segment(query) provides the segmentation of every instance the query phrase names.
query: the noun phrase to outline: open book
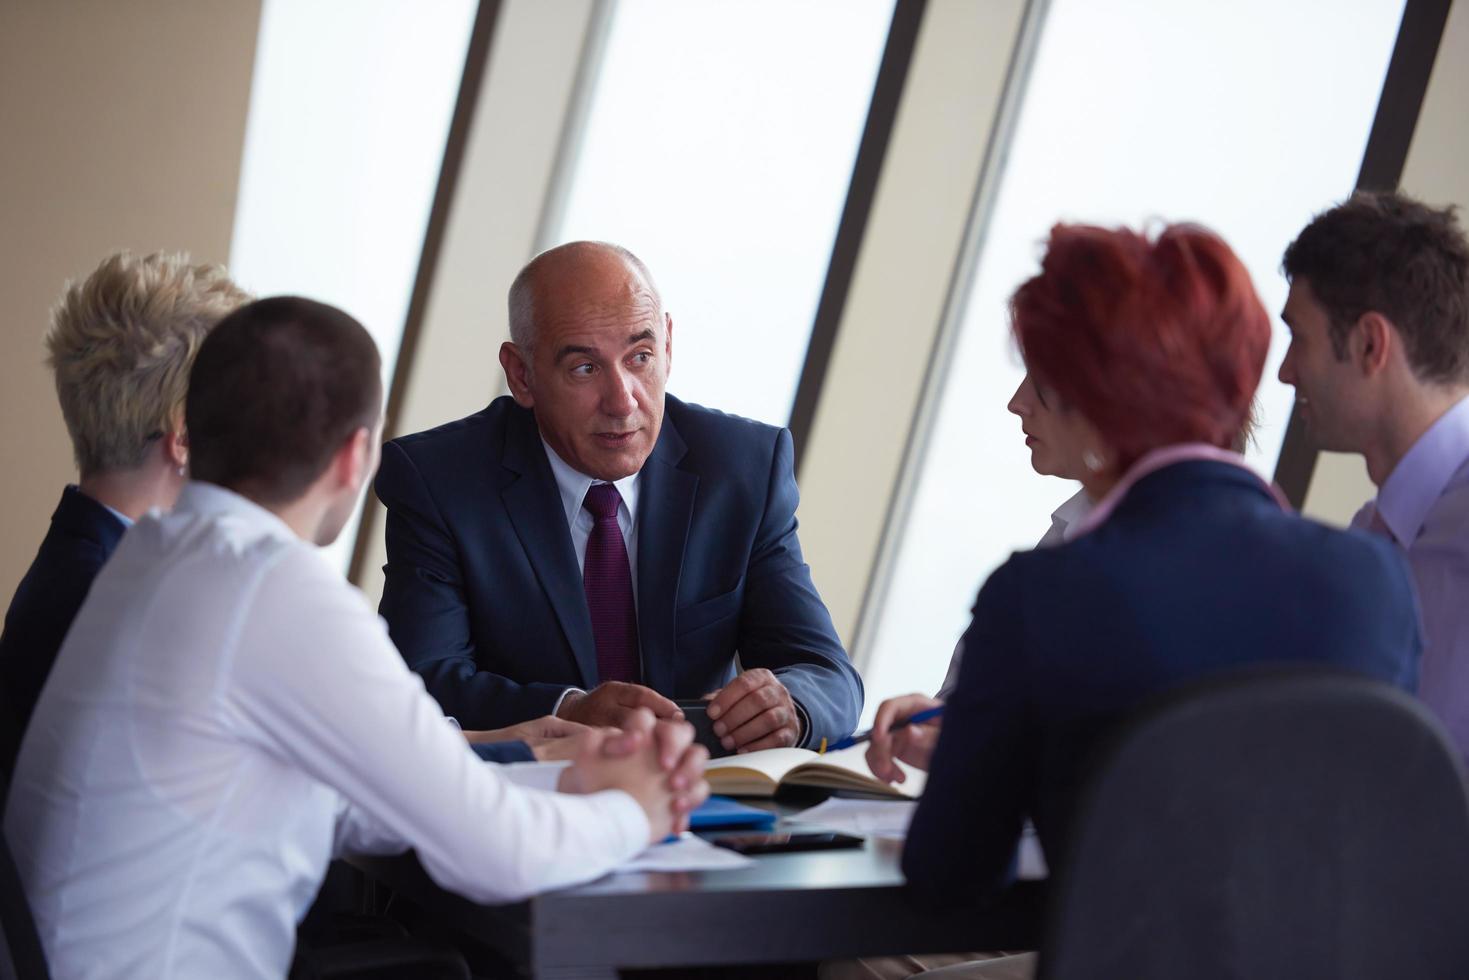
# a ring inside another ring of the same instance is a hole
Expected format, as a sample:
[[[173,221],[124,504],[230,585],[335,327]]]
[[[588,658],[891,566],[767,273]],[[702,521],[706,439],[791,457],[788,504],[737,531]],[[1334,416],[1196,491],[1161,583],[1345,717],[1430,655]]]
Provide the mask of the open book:
[[[884,783],[873,775],[865,760],[866,744],[820,755],[808,749],[780,748],[763,750],[711,760],[706,764],[705,775],[714,794],[773,797],[779,785],[802,786],[862,792],[896,798],[917,798],[923,790],[925,773],[900,763],[907,777],[905,782],[895,785]]]

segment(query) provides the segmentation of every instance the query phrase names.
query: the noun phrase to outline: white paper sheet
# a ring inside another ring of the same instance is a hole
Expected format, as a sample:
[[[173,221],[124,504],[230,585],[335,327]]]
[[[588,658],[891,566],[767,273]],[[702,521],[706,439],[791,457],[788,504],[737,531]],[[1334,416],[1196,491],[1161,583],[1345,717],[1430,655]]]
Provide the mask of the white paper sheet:
[[[903,840],[917,805],[916,801],[897,801],[833,798],[790,817],[788,821],[820,826],[825,829],[883,839]],[[1033,827],[1027,823],[1020,843],[1017,876],[1023,880],[1037,880],[1047,878],[1048,871],[1044,855]]]
[[[1017,878],[1021,880],[1041,880],[1048,877],[1048,867],[1038,839],[1032,827],[1027,824],[1026,830],[1021,839],[1017,872]]]
[[[821,826],[828,829],[868,837],[900,840],[905,838],[917,801],[875,800],[834,797],[789,818],[791,821]]]
[[[718,847],[686,831],[677,840],[651,845],[639,854],[615,869],[613,873],[659,871],[694,871],[742,868],[753,863],[752,859],[725,848]]]

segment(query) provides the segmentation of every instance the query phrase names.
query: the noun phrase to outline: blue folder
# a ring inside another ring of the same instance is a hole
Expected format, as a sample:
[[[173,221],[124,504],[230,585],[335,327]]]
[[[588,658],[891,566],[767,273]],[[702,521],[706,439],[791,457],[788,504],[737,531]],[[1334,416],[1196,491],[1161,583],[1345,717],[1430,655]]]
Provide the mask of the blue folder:
[[[774,826],[777,817],[775,813],[746,805],[725,796],[711,795],[702,805],[689,814],[690,829],[695,831],[704,830],[742,828],[769,829]]]

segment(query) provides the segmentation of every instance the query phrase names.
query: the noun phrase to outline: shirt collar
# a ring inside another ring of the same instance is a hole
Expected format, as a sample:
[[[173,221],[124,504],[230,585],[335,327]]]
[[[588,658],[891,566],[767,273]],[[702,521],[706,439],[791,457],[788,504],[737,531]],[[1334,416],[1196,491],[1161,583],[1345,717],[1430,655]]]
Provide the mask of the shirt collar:
[[[1084,489],[1078,491],[1059,506],[1051,515],[1053,527],[1059,528],[1063,541],[1070,541],[1080,530],[1081,522],[1094,506]]]
[[[133,519],[108,505],[102,504],[99,500],[98,503],[127,528],[132,527],[135,522]]]
[[[235,518],[246,528],[263,536],[301,542],[300,536],[276,514],[236,492],[214,484],[190,480],[182,489],[172,513],[180,516],[195,515],[206,518],[229,516]]]
[[[578,516],[582,509],[585,496],[592,485],[608,481],[596,480],[579,472],[563,460],[546,441],[541,439],[555,479],[569,526],[574,526]],[[629,476],[612,482],[617,489],[630,518],[635,521],[637,513],[638,487],[640,478],[640,471]]]
[[[1414,444],[1394,468],[1382,485],[1375,503],[1377,512],[1398,542],[1405,546],[1412,544],[1417,538],[1428,512],[1469,455],[1469,396],[1440,416]]]
[[[1181,443],[1152,450],[1137,460],[1116,485],[1096,504],[1068,537],[1073,538],[1089,532],[1104,523],[1134,485],[1149,474],[1178,463],[1189,461],[1211,461],[1235,466],[1253,475],[1284,510],[1291,510],[1290,505],[1279,489],[1250,467],[1242,455],[1204,443]]]

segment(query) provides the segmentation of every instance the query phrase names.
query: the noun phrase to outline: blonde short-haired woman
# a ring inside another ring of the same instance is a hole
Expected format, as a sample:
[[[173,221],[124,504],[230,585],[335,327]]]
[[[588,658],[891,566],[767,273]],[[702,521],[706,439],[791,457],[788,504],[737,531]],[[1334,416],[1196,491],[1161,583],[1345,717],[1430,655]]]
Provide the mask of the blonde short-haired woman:
[[[219,266],[192,264],[186,255],[158,253],[140,256],[124,251],[109,256],[84,280],[69,283],[53,311],[44,344],[79,473],[79,483],[66,487],[35,560],[17,588],[0,635],[0,764],[7,777],[29,717],[65,634],[96,575],[131,522],[152,508],[170,509],[185,480],[188,452],[182,412],[190,368],[202,340],[221,318],[250,299]]]

